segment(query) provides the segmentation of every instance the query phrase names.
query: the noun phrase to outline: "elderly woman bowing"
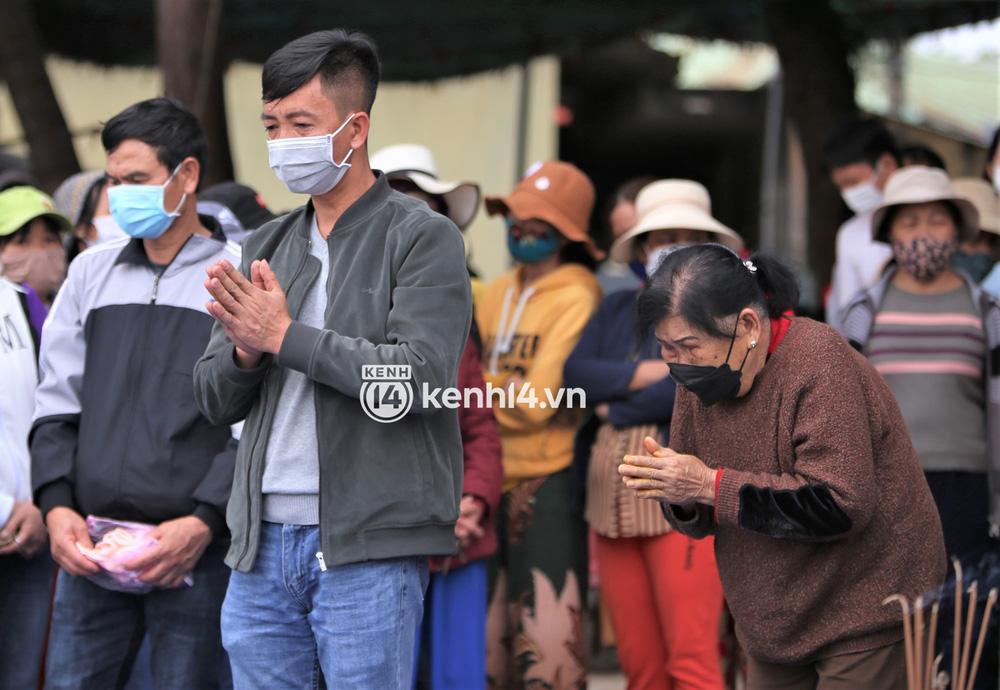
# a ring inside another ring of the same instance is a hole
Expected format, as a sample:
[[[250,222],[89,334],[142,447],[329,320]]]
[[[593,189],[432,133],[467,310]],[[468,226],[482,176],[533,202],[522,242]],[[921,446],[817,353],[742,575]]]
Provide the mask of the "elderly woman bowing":
[[[643,497],[661,501],[665,517],[679,532],[698,538],[713,534],[719,571],[741,643],[749,654],[750,689],[904,688],[906,682],[899,611],[881,603],[894,592],[912,597],[935,588],[943,578],[946,565],[940,521],[893,395],[877,372],[830,327],[790,314],[799,296],[793,275],[781,263],[757,255],[746,263],[725,246],[703,245],[674,251],[657,270],[638,303],[640,326],[653,329],[678,387],[669,448],[646,439],[646,456],[626,456],[620,470],[627,485]]]

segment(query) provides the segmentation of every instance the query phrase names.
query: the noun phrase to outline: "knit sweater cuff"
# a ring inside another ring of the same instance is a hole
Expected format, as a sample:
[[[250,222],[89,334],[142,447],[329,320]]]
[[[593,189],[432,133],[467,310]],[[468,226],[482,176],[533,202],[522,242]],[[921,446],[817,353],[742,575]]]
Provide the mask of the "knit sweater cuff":
[[[743,473],[730,469],[726,469],[718,482],[715,511],[717,524],[739,526],[739,516],[740,500],[739,493],[746,481],[742,477]]]
[[[725,470],[720,468],[716,472],[714,483],[714,494],[713,515],[717,524],[718,522],[718,500],[720,485],[725,473]]]

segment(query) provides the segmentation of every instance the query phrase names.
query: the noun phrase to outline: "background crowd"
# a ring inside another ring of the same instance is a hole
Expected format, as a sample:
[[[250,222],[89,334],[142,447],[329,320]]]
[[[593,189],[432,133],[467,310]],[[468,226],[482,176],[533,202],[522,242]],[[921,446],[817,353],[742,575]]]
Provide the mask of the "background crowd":
[[[322,286],[371,258],[361,240],[348,255],[299,209],[277,215],[251,187],[232,180],[202,188],[207,146],[198,118],[176,101],[159,97],[110,114],[101,134],[108,167],[74,174],[48,196],[26,170],[0,176],[0,559],[0,611],[13,625],[0,629],[0,687],[231,687],[253,664],[230,667],[229,655],[253,656],[254,639],[219,629],[249,631],[255,619],[225,598],[237,585],[248,599],[273,596],[243,578],[244,559],[281,559],[285,548],[316,558],[322,571],[356,561],[348,533],[339,563],[332,544],[287,528],[324,523],[320,498],[306,486],[322,482],[323,426],[342,424],[310,386],[347,386],[321,367],[304,330],[272,351],[245,346],[224,293],[282,290],[303,328],[323,331],[328,303],[284,280],[274,229],[311,238],[301,263]],[[398,204],[395,216],[433,217],[441,236],[410,289],[440,289],[420,282],[446,274],[471,288],[444,290],[400,328],[455,356],[453,384],[463,389],[527,385],[536,401],[563,387],[586,391],[587,408],[535,406],[520,399],[508,408],[462,407],[455,428],[426,421],[408,431],[409,451],[445,458],[448,439],[460,439],[462,479],[448,550],[435,534],[425,534],[430,572],[423,604],[411,685],[422,688],[584,688],[601,617],[609,621],[620,667],[634,690],[743,687],[755,659],[790,665],[830,654],[839,638],[806,641],[782,658],[740,636],[767,625],[767,612],[746,613],[747,590],[729,606],[717,555],[731,553],[658,501],[640,497],[620,476],[621,459],[683,444],[693,450],[697,420],[674,418],[682,374],[672,373],[664,340],[638,310],[659,267],[682,271],[682,250],[710,244],[739,270],[779,271],[752,257],[742,231],[715,218],[708,188],[695,179],[647,177],[641,168],[622,179],[600,214],[590,172],[566,160],[533,163],[508,195],[483,197],[477,182],[442,180],[433,152],[419,142],[400,142],[370,155],[373,186],[334,225],[379,225],[384,204]],[[734,351],[738,331],[724,334],[731,366],[807,370],[809,347],[822,354],[826,379],[837,377],[827,336],[860,352],[881,378],[863,376],[854,394],[898,410],[906,431],[893,445],[905,470],[911,443],[942,527],[945,553],[974,567],[998,549],[1000,511],[1000,129],[993,135],[980,176],[953,179],[933,149],[901,145],[876,118],[853,118],[824,133],[824,171],[853,215],[837,231],[834,266],[821,311],[827,325],[796,359],[775,357],[797,309],[798,290],[763,282],[768,300],[782,294],[761,344]],[[157,559],[131,563],[150,587],[147,592],[113,592],[87,579],[99,570],[77,547],[92,548],[87,515],[151,523],[163,548]],[[292,190],[318,198],[368,165],[366,147],[335,144],[341,131],[362,141],[351,114],[323,132],[337,180],[282,178],[282,155],[269,128],[272,168]],[[510,270],[486,282],[449,232],[467,228],[480,211],[493,218],[508,247]],[[372,302],[342,304],[360,332],[377,316],[378,269],[370,265]],[[999,642],[993,625],[976,688],[997,687]],[[426,475],[399,476],[385,463],[365,485],[401,483],[391,504]],[[941,577],[935,522],[924,521],[929,588]],[[242,479],[238,453],[261,455],[260,477]],[[278,396],[265,414],[248,403],[250,389]],[[272,359],[288,371],[273,389],[262,370]],[[905,505],[885,516],[887,534],[907,521]],[[265,69],[265,103],[304,93],[302,82],[271,98]],[[907,490],[917,484],[891,475],[876,490]],[[230,499],[259,481],[265,501]],[[843,404],[833,401],[823,417],[832,427]],[[259,526],[233,522],[234,505]],[[277,112],[265,128],[285,126]],[[429,504],[430,521],[446,509]],[[243,269],[226,275],[220,261]]]

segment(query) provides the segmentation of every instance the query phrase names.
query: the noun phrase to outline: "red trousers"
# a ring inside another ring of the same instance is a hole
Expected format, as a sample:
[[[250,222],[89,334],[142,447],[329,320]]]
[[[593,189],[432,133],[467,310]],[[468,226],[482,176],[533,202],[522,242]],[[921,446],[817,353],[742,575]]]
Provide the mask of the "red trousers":
[[[677,532],[660,536],[612,539],[597,536],[597,558],[600,575],[600,591],[610,613],[616,636],[618,657],[627,678],[629,690],[722,690],[724,686],[719,657],[719,633],[723,602],[723,594],[715,561],[713,539],[691,540]]]

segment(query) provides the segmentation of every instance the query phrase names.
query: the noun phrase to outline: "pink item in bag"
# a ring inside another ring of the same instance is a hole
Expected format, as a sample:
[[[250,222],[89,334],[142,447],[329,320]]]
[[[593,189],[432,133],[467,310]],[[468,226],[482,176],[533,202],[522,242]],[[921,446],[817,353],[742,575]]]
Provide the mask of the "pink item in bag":
[[[106,589],[135,594],[143,594],[153,590],[155,586],[140,580],[138,572],[127,569],[123,564],[146,553],[158,545],[158,541],[149,535],[156,529],[153,525],[103,518],[91,515],[86,518],[89,533],[94,545],[93,549],[86,548],[77,543],[77,547],[84,556],[101,567],[101,571],[96,574],[87,576],[94,583]],[[189,573],[184,580],[185,586],[193,586],[193,578]]]

